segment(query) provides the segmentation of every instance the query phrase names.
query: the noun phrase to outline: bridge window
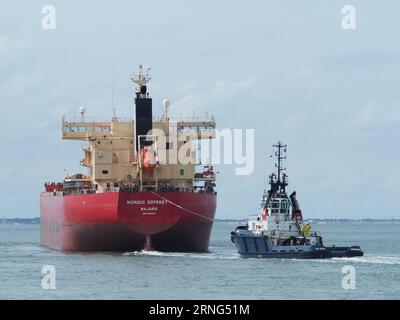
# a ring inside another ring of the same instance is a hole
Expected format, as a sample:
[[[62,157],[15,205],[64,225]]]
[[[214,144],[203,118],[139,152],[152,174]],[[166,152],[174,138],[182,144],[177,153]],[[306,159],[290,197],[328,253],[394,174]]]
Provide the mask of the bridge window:
[[[67,132],[78,132],[78,127],[70,126],[65,126],[64,131]]]
[[[80,132],[84,133],[88,131],[88,127],[84,126],[65,126],[64,128],[64,132],[69,132],[73,133],[76,132]]]
[[[110,127],[108,126],[97,126],[96,128],[95,126],[95,131],[98,132],[108,132],[110,131]]]

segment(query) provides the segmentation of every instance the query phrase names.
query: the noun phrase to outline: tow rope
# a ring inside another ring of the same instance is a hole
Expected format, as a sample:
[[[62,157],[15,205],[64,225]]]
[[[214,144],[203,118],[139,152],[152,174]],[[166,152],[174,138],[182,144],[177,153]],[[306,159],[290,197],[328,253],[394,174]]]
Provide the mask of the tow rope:
[[[166,201],[171,204],[189,213],[194,215],[205,219],[213,222],[216,220],[211,218],[210,218],[192,211],[181,206],[177,204],[166,198],[165,198],[158,194],[152,191],[150,191],[151,193],[155,195],[161,199]]]

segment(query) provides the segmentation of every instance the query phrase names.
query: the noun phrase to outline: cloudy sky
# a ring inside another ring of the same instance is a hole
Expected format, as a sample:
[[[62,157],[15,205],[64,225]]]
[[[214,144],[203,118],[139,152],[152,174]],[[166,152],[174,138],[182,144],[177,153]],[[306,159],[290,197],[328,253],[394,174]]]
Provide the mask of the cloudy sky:
[[[162,100],[167,97],[171,102],[171,113],[177,116],[208,111],[216,116],[219,128],[251,128],[255,130],[255,170],[251,176],[234,176],[234,166],[219,166],[217,218],[245,217],[257,210],[264,185],[264,175],[272,169],[271,146],[278,138],[288,144],[288,171],[291,189],[296,188],[303,211],[307,217],[362,218],[400,218],[400,148],[400,38],[399,1],[344,1],[299,0],[253,1],[107,1],[20,1],[3,0],[0,12],[0,164],[0,216],[30,217],[39,215],[39,196],[45,181],[61,180],[66,172],[78,172],[82,143],[61,140],[60,126],[62,114],[74,114],[81,105],[86,106],[89,115],[104,117],[111,115],[111,99],[109,91],[114,81],[114,99],[120,116],[133,116],[133,86],[128,78],[139,62],[152,67],[151,91],[156,113],[162,113]],[[357,17],[355,30],[345,30],[341,27],[342,7],[348,4],[355,5]],[[56,30],[44,30],[41,25],[42,5],[52,4],[56,10]]]

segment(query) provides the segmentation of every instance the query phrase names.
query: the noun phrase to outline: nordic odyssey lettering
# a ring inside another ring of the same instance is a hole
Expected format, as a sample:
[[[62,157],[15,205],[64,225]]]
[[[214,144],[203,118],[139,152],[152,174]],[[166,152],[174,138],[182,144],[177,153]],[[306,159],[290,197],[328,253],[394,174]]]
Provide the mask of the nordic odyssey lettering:
[[[168,203],[164,200],[147,200],[147,204],[153,205],[154,204],[164,204]]]
[[[167,204],[167,201],[165,200],[127,200],[127,205],[159,205],[163,205]]]

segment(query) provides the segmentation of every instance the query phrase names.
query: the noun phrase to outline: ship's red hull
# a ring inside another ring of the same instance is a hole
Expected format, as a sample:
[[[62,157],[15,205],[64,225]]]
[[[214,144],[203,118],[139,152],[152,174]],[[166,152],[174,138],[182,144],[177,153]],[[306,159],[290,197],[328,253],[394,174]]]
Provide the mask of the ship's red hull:
[[[41,244],[54,249],[65,251],[134,251],[143,249],[146,236],[150,236],[153,248],[160,251],[173,251],[206,252],[208,248],[209,240],[216,208],[216,195],[190,192],[109,192],[96,194],[68,195],[64,196],[45,193],[41,195]]]

